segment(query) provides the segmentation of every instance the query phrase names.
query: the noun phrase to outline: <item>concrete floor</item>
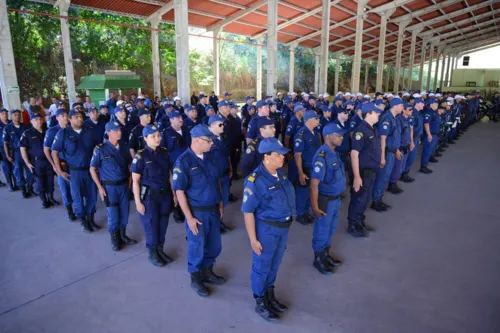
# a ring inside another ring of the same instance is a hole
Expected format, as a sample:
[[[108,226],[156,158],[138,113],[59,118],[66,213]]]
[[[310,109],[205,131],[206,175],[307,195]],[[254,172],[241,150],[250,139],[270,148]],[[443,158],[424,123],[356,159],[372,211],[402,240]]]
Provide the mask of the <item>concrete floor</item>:
[[[142,242],[117,253],[110,251],[109,234],[103,230],[90,235],[82,233],[79,224],[67,222],[63,207],[41,210],[37,199],[22,200],[19,192],[12,194],[5,189],[0,189],[0,332],[72,332],[266,332],[381,332],[386,333],[427,332],[500,332],[498,312],[500,305],[500,213],[499,206],[500,124],[481,123],[470,129],[457,144],[449,148],[438,164],[430,166],[436,171],[431,175],[413,173],[416,183],[400,185],[406,192],[398,196],[387,194],[384,198],[395,208],[386,213],[368,212],[368,222],[378,230],[365,240],[355,239],[345,234],[347,201],[343,203],[340,226],[334,238],[334,252],[346,262],[333,276],[323,277],[312,268],[311,228],[293,224],[286,254],[278,276],[276,295],[291,307],[280,324],[268,324],[253,312],[253,302],[249,281],[251,254],[238,202],[229,206],[226,213],[236,230],[223,237],[223,249],[216,270],[228,278],[228,284],[214,288],[212,297],[201,299],[190,289],[185,256],[184,226],[172,223],[168,229],[166,252],[177,258],[174,263],[164,268],[153,267],[147,260],[141,225],[135,212],[131,214],[129,234]],[[105,225],[105,210],[101,204],[98,208],[97,221]],[[241,180],[232,191],[241,194]]]

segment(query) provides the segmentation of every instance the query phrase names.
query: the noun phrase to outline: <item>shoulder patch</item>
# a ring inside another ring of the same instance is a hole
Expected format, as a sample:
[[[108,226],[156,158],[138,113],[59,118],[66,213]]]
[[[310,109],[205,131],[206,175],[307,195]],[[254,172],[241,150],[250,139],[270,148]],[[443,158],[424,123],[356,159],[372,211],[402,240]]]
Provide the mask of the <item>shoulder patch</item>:
[[[357,140],[361,140],[362,136],[363,138],[363,133],[361,132],[356,132],[355,135],[355,139]]]
[[[390,125],[390,123],[388,122],[383,122],[383,125]]]
[[[140,152],[136,153],[135,158],[136,159],[141,159],[142,158],[140,154],[138,153]]]
[[[253,183],[255,180],[257,174],[256,173],[252,173],[247,179],[248,181]]]
[[[248,193],[250,195],[254,194],[253,193],[251,189],[249,188],[245,188],[244,191],[244,193]]]
[[[173,171],[175,172],[182,173],[182,170],[178,168],[174,168]]]

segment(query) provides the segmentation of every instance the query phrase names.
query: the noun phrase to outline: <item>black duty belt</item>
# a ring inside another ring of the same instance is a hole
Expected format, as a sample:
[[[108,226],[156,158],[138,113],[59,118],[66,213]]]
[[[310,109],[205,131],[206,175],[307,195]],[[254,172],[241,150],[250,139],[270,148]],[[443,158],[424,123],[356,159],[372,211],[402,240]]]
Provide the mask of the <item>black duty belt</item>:
[[[102,181],[103,186],[104,185],[108,185],[115,186],[126,184],[128,183],[128,178],[123,179],[118,181]]]
[[[339,197],[340,199],[340,195],[335,196],[327,195],[326,195],[319,193],[318,200],[318,208],[326,213],[328,208],[329,202],[337,200]]]
[[[35,156],[34,159],[36,161],[47,161],[47,158],[44,156]]]
[[[190,207],[191,211],[196,212],[211,212],[218,209],[219,208],[219,204],[215,204],[217,205],[203,206],[192,206]]]
[[[439,135],[439,132],[431,132],[431,135]]]
[[[280,221],[263,220],[259,220],[259,221],[272,226],[279,228],[289,228],[291,225],[293,221],[290,217],[287,221],[280,222]]]
[[[385,152],[388,153],[396,153],[397,149],[391,149],[386,147],[386,148]]]
[[[339,152],[339,155],[344,156],[349,156],[349,152]]]
[[[89,169],[89,167],[71,167],[70,165],[70,170],[77,171],[88,171]]]
[[[323,197],[327,199],[329,200],[327,201],[333,201],[341,197],[341,195],[331,196],[333,195],[327,195],[319,193],[319,196]]]
[[[400,151],[401,151],[405,154],[408,152],[409,148],[409,146],[400,146]]]
[[[149,190],[148,194],[152,196],[158,196],[168,194],[172,191],[171,190],[167,188],[168,189],[153,189],[149,188]]]

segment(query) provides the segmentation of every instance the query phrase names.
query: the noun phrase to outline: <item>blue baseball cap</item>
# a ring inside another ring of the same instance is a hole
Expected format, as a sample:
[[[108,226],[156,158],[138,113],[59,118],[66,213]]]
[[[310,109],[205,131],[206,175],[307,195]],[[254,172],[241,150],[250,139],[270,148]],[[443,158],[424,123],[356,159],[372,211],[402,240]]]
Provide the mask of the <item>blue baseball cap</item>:
[[[170,119],[180,117],[182,117],[182,115],[177,111],[171,111],[168,115]]]
[[[161,103],[168,102],[169,101],[168,98],[163,98],[161,101]]]
[[[199,99],[201,99],[207,96],[203,93],[202,93],[200,94],[199,95]]]
[[[7,112],[8,114],[8,110],[4,108],[0,108],[0,113],[3,112]]]
[[[342,98],[338,96],[336,98],[335,96],[333,103],[334,101],[334,103],[338,101],[342,101]]]
[[[196,109],[192,106],[190,105],[185,108],[185,112],[188,112],[194,110]]]
[[[325,105],[323,105],[319,108],[324,112],[332,112],[328,107],[328,106],[324,104]]]
[[[57,102],[56,105],[56,107],[60,107],[58,106],[62,105],[62,102]]]
[[[212,109],[214,108],[210,105],[206,105],[205,108],[205,112],[207,112],[211,109]]]
[[[120,124],[116,121],[109,121],[105,126],[105,130],[106,132],[111,131],[116,131],[120,129],[121,128]]]
[[[245,101],[247,101],[251,99],[253,99],[253,97],[251,96],[246,96]]]
[[[390,106],[391,108],[402,104],[404,103],[402,99],[398,98],[393,98],[390,103]]]
[[[376,104],[369,102],[371,103],[369,103],[362,105],[361,109],[363,114],[365,114],[369,112],[373,111],[380,114],[381,112],[381,110],[374,105]]]
[[[305,109],[302,104],[298,103],[296,104],[295,105],[293,110],[296,114],[296,112],[305,111]]]
[[[62,115],[62,114],[66,114],[68,113],[66,109],[60,108],[56,110],[56,114],[55,112],[56,117]]]
[[[35,118],[40,118],[43,116],[39,113],[30,113],[30,120],[37,119]]]
[[[257,120],[257,127],[260,128],[265,127],[263,126],[273,125],[275,124],[273,120],[271,118],[267,117],[259,117]]]
[[[436,99],[432,98],[431,98],[427,100],[427,104],[430,105],[435,103],[439,103],[438,102]]]
[[[291,103],[294,101],[289,97],[288,96],[284,98],[284,102],[287,104]]]
[[[83,116],[83,111],[80,109],[73,109],[69,111],[69,114],[68,114],[70,118],[75,115],[80,114]]]
[[[280,141],[275,138],[264,138],[260,143],[258,149],[259,153],[264,154],[268,153],[275,152],[282,155],[286,154],[290,151],[288,148],[284,147]]]
[[[316,100],[317,99],[315,95],[309,95],[309,100],[314,99],[312,100]]]
[[[215,114],[211,116],[210,117],[208,121],[209,126],[210,125],[215,122],[223,122],[226,120],[223,117],[217,114]]]
[[[113,113],[115,114],[122,111],[126,111],[125,110],[122,106],[118,106],[114,109]]]
[[[170,109],[174,109],[173,105],[169,104],[168,104],[163,107],[166,111]]]
[[[233,109],[237,109],[240,107],[238,105],[234,103],[230,103],[230,108]]]
[[[354,106],[356,104],[354,102],[349,100],[350,101],[346,101],[344,104],[344,107],[350,106],[350,105]]]
[[[306,122],[310,119],[318,119],[319,117],[319,116],[315,111],[311,110],[307,111],[306,111],[303,117],[304,122]]]
[[[224,96],[231,96],[233,95],[229,92],[225,92]]]
[[[152,113],[147,109],[143,108],[139,108],[141,109],[138,109],[138,116],[146,115],[150,115]]]
[[[83,104],[79,102],[76,102],[72,104],[71,107],[74,108],[77,106],[79,106],[83,107]]]
[[[331,122],[332,123],[328,123],[323,129],[323,137],[324,137],[331,134],[337,134],[344,135],[346,132],[346,130],[342,128],[339,124]]]
[[[268,101],[267,104],[270,108],[272,106],[275,105],[277,104],[275,102],[271,100],[272,101]]]
[[[225,107],[230,105],[227,101],[223,100],[218,103],[218,108]]]
[[[192,138],[203,137],[201,136],[206,136],[212,139],[214,137],[210,130],[208,126],[204,124],[199,124],[192,128],[190,132]]]
[[[260,100],[256,103],[256,107],[257,109],[267,105],[267,102],[264,100]]]
[[[404,105],[404,109],[409,108],[414,108],[412,107],[414,106],[409,103],[405,102]]]
[[[345,108],[340,108],[337,113],[350,113],[348,112],[350,111]]]
[[[415,100],[415,104],[420,103],[425,103],[423,98],[419,97],[421,98],[416,98]]]
[[[159,130],[157,126],[150,124],[146,126],[145,126],[142,131],[143,137],[147,137],[148,135],[153,134],[160,131]]]
[[[253,105],[251,105],[247,107],[247,111],[254,110],[255,110],[255,106]]]
[[[17,109],[11,109],[9,112],[10,116],[11,115],[17,112],[21,113],[21,111]]]
[[[99,108],[99,110],[102,110],[104,108],[108,108],[107,105],[100,105]]]
[[[385,105],[386,103],[383,99],[379,99],[377,100],[373,103],[377,106],[383,104]]]

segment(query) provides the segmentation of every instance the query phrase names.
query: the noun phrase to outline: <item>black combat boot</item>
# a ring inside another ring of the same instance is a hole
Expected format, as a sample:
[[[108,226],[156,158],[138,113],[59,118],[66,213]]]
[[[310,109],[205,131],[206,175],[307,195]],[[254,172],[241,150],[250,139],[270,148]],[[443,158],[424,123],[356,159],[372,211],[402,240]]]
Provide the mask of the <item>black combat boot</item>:
[[[11,192],[17,191],[17,187],[15,185],[15,180],[12,175],[13,174],[6,174],[6,178],[8,186],[8,191]]]
[[[429,159],[429,162],[433,163],[437,163],[440,161],[438,160],[433,156]]]
[[[377,201],[372,201],[370,208],[378,212],[383,212],[387,211],[387,208],[382,204],[381,200]]]
[[[74,213],[72,206],[73,205],[70,205],[66,206],[69,222],[70,221],[76,221],[77,219],[77,218]]]
[[[363,214],[360,221],[360,226],[362,231],[366,234],[368,234],[370,232],[375,231],[375,229],[369,225],[366,224],[366,215]]]
[[[0,179],[0,187],[5,187],[6,185],[6,183],[3,183]]]
[[[349,220],[348,221],[348,226],[347,233],[356,238],[366,238],[368,235],[363,230],[358,227],[359,223],[357,221]]]
[[[342,263],[341,261],[335,258],[333,257],[335,256],[330,255],[329,250],[330,252],[330,247],[327,247],[325,251],[326,251],[326,256],[327,262],[330,266],[335,267],[337,267],[341,265]]]
[[[197,272],[191,273],[191,287],[199,296],[203,297],[207,297],[211,294],[210,293],[207,287],[203,284],[202,279],[202,273],[203,272],[199,271]]]
[[[115,251],[115,252],[120,250],[121,248],[121,242],[120,238],[119,231],[112,231],[110,232],[111,238],[111,242],[112,250]]]
[[[22,197],[26,199],[27,197],[28,199],[30,195],[29,194],[28,190],[27,185],[25,185],[21,187],[22,193]]]
[[[231,228],[227,227],[229,226],[227,225],[222,221],[221,220],[220,229],[221,234],[225,234],[227,232],[231,231]]]
[[[419,171],[420,173],[429,174],[433,173],[433,171],[425,166],[422,166]]]
[[[223,285],[226,281],[225,277],[219,276],[213,272],[213,264],[212,266],[206,267],[202,270],[202,282],[206,283],[210,283],[218,285]]]
[[[434,156],[437,157],[442,157],[443,156],[439,151],[435,153]]]
[[[52,206],[55,206],[60,205],[60,202],[56,200],[55,199],[53,195],[53,193],[47,193],[47,196],[46,194],[47,199]]]
[[[279,302],[275,297],[274,291],[274,287],[269,287],[271,288],[267,288],[265,297],[267,297],[268,303],[270,308],[275,312],[279,313],[283,313],[287,311],[288,307],[285,305]]]
[[[405,183],[410,183],[415,181],[416,180],[410,177],[408,172],[404,172],[400,178],[400,180],[404,182]]]
[[[313,265],[321,274],[326,275],[331,275],[333,272],[332,268],[328,265],[327,260],[326,251],[322,251],[324,252],[315,252],[315,256],[314,260]]]
[[[33,184],[28,184],[27,187],[28,196],[30,197],[33,196],[37,196],[38,194],[34,191],[33,186]]]
[[[165,264],[169,264],[173,262],[174,261],[173,258],[172,258],[163,252],[164,244],[165,243],[162,243],[157,245],[157,252],[159,256],[165,263]]]
[[[41,193],[39,196],[41,200],[42,204],[42,208],[45,209],[49,208],[51,206],[46,197],[45,193]]]
[[[179,207],[181,206],[176,206],[175,208],[174,206],[173,213],[174,221],[177,223],[184,223],[185,218],[181,208]]]
[[[165,261],[158,255],[156,246],[154,247],[148,248],[149,254],[148,258],[151,263],[155,266],[160,267],[165,266]]]
[[[85,215],[81,218],[81,224],[82,228],[85,233],[92,233],[93,231],[93,230],[90,226],[88,221]]]
[[[296,220],[299,223],[303,225],[308,225],[309,223],[307,216],[307,214],[303,214],[305,215],[297,215]]]
[[[405,192],[400,188],[399,188],[396,182],[392,183],[390,182],[387,190],[391,193],[394,194],[399,194]]]
[[[126,228],[122,228],[119,230],[119,234],[120,238],[122,244],[127,245],[133,245],[137,244],[137,241],[128,237],[126,234]]]
[[[255,312],[267,321],[272,322],[279,322],[280,318],[278,314],[276,313],[271,309],[265,296],[260,297],[255,295],[254,294],[254,298],[256,302]]]
[[[88,214],[87,218],[89,226],[90,226],[93,231],[97,231],[97,230],[101,229],[101,227],[95,223],[94,217],[94,213],[90,213],[92,214]]]

